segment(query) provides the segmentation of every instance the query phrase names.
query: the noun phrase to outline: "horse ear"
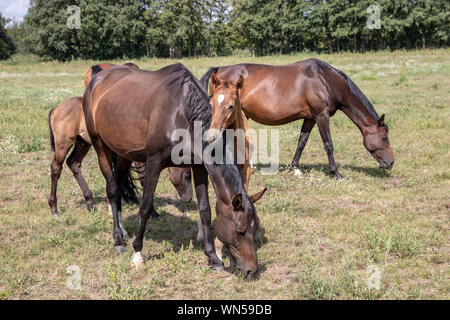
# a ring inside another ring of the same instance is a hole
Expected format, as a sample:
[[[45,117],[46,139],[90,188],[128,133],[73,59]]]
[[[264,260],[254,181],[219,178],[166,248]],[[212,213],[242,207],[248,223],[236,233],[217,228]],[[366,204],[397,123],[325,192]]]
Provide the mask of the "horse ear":
[[[213,95],[216,88],[220,83],[220,82],[216,75],[216,71],[213,71],[211,74],[209,90],[209,92],[211,96]]]
[[[384,123],[385,114],[383,114],[379,119],[377,123],[378,123],[378,126],[382,126]]]
[[[267,190],[267,188],[264,188],[263,190],[251,196],[250,195],[250,200],[254,203],[260,199],[264,194]]]
[[[243,210],[242,199],[242,194],[240,193],[234,197],[232,201],[233,209],[236,211],[241,211]]]
[[[240,79],[236,82],[235,87],[236,85],[237,89],[241,89],[243,86],[244,82],[244,78],[241,74],[239,78]]]

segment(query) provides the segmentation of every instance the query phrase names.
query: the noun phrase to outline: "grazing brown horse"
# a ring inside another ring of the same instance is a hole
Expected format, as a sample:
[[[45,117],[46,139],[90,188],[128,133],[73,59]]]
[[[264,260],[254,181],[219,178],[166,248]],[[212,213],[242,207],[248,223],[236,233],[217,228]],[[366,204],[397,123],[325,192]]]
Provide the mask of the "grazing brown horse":
[[[391,170],[394,163],[394,158],[388,138],[388,128],[384,121],[384,115],[379,117],[368,99],[348,76],[322,61],[315,59],[309,59],[285,66],[277,66],[254,64],[240,64],[216,68],[210,68],[200,81],[206,90],[210,81],[211,93],[235,82],[242,76],[245,81],[238,93],[245,114],[256,122],[267,125],[280,125],[304,118],[296,152],[291,164],[297,167],[302,152],[305,146],[312,128],[317,124],[328,157],[331,173],[338,178],[342,178],[336,167],[333,154],[333,145],[330,131],[329,118],[334,115],[337,110],[341,110],[352,120],[362,133],[364,146],[379,163],[380,168]],[[213,119],[212,121],[218,130],[220,124]],[[221,105],[226,109],[228,105]]]
[[[83,106],[87,128],[98,157],[99,165],[106,181],[107,194],[113,211],[115,248],[120,252],[125,248],[119,221],[121,206],[118,185],[126,176],[133,161],[145,162],[144,192],[139,213],[139,227],[133,245],[135,251],[132,262],[136,268],[144,264],[141,254],[146,223],[154,209],[153,198],[159,176],[162,169],[175,165],[172,155],[173,148],[181,142],[172,140],[173,133],[177,130],[189,133],[191,138],[186,138],[187,142],[195,143],[190,152],[183,153],[183,158],[191,159],[183,165],[192,167],[196,192],[204,237],[204,249],[213,269],[223,269],[223,263],[216,255],[210,230],[211,216],[208,194],[208,174],[211,178],[217,197],[216,209],[217,219],[215,230],[218,237],[228,248],[239,269],[245,276],[254,274],[258,269],[255,238],[259,223],[253,203],[263,195],[264,191],[250,197],[243,187],[241,174],[236,164],[210,164],[201,157],[207,145],[205,141],[195,141],[194,127],[196,122],[201,122],[203,132],[210,126],[211,110],[207,96],[197,79],[182,64],[174,64],[156,71],[144,71],[121,67],[112,68],[99,72],[89,84],[83,97]],[[113,153],[117,154],[117,166],[113,166],[114,162]],[[195,161],[199,156],[202,162]]]
[[[62,102],[55,108],[50,111],[48,120],[49,122],[51,146],[54,153],[54,157],[51,164],[51,194],[48,202],[51,209],[52,214],[58,215],[56,190],[57,192],[57,185],[65,159],[69,151],[73,149],[66,162],[74,175],[82,191],[89,210],[93,210],[93,200],[92,193],[87,184],[81,172],[82,161],[90,149],[91,145],[91,141],[87,131],[84,116],[81,97],[72,97]],[[190,171],[185,168],[169,167],[169,176],[170,180],[176,189],[181,199],[186,202],[190,201],[193,193],[191,180]],[[138,202],[134,190],[122,188],[121,193],[123,200],[130,202]],[[143,166],[146,164],[136,163],[136,170],[138,173],[138,179],[142,181],[144,174]]]

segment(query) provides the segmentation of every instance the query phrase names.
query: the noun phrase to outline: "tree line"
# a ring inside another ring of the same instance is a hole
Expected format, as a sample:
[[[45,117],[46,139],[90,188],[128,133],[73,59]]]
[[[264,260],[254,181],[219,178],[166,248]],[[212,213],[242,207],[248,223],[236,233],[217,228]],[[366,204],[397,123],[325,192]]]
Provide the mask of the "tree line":
[[[449,45],[449,28],[450,2],[446,0],[323,0],[158,0],[151,1],[138,0],[31,0],[29,10],[23,21],[11,23],[4,31],[6,22],[0,18],[0,58],[9,57],[2,52],[13,52],[15,47],[18,52],[36,54],[42,57],[61,60],[77,58],[108,59],[116,58],[157,57],[175,58],[205,56],[222,56],[245,52],[254,56],[312,51],[329,53],[345,51],[359,52],[385,50],[445,47]],[[67,8],[73,5],[79,6],[79,28],[68,28],[67,21],[73,14]]]

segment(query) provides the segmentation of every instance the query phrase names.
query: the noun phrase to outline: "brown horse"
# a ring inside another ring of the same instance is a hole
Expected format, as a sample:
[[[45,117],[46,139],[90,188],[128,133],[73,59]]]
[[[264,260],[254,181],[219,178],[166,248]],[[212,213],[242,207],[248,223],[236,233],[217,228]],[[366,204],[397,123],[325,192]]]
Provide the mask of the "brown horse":
[[[237,81],[242,75],[244,83],[239,91],[240,100],[245,114],[256,122],[267,125],[280,125],[304,118],[296,152],[291,164],[297,167],[301,155],[313,127],[317,123],[324,146],[327,153],[331,172],[338,178],[342,178],[336,167],[333,154],[333,145],[330,131],[329,118],[334,115],[337,110],[341,110],[352,120],[362,133],[364,146],[379,163],[380,168],[391,170],[394,163],[394,158],[388,138],[388,128],[384,121],[384,115],[379,117],[368,99],[348,76],[322,61],[315,59],[309,59],[289,65],[283,66],[277,66],[254,64],[240,64],[217,68],[210,68],[200,81],[206,90],[210,81],[211,93]],[[215,117],[224,117],[218,113],[213,118],[214,128],[220,129],[220,121],[215,121]],[[222,104],[226,114],[227,105]]]
[[[191,138],[186,137],[186,142],[193,146],[181,156],[189,161],[177,165],[192,166],[195,186],[202,223],[205,251],[213,269],[223,269],[223,263],[217,256],[215,252],[210,228],[211,214],[208,196],[208,174],[211,178],[217,197],[216,209],[217,219],[215,230],[218,237],[228,248],[238,267],[245,276],[257,272],[256,235],[259,223],[253,203],[263,195],[264,191],[250,197],[244,189],[240,172],[237,164],[210,164],[202,157],[207,145],[205,141],[195,141],[194,125],[199,122],[203,131],[210,127],[211,111],[207,96],[197,79],[182,64],[174,64],[156,71],[144,71],[121,67],[107,69],[98,73],[88,85],[83,98],[83,106],[88,132],[98,156],[99,165],[107,183],[106,191],[113,211],[115,248],[119,251],[123,251],[124,243],[119,221],[121,206],[118,185],[125,177],[133,161],[145,162],[144,192],[139,213],[139,227],[133,245],[135,251],[132,262],[136,268],[143,264],[141,253],[146,224],[154,208],[153,197],[161,170],[176,164],[171,152],[181,141],[171,139],[175,130],[189,133]],[[113,152],[117,154],[117,167],[113,167]],[[202,161],[196,162],[199,157]]]
[[[91,141],[87,131],[84,116],[81,97],[72,97],[62,102],[55,108],[50,111],[49,116],[49,122],[51,146],[54,153],[54,157],[51,164],[51,194],[48,202],[51,209],[52,214],[58,215],[57,202],[57,185],[62,169],[64,161],[69,151],[74,148],[66,162],[74,175],[82,191],[89,210],[93,210],[93,200],[92,193],[87,184],[81,172],[81,165],[91,146]],[[192,186],[190,174],[190,170],[183,168],[169,167],[170,180],[176,189],[181,199],[186,202],[190,201],[192,197]],[[121,189],[121,195],[125,201],[138,202],[134,191],[126,189]],[[144,173],[142,167],[146,164],[136,163],[136,170],[138,173],[138,179],[142,181]]]
[[[54,153],[54,157],[51,166],[51,178],[52,182],[49,203],[52,214],[58,215],[56,190],[59,178],[65,158],[70,149],[75,145],[72,152],[67,160],[67,164],[73,173],[82,191],[89,210],[93,210],[93,202],[92,193],[86,183],[81,171],[81,165],[84,158],[92,145],[86,128],[82,106],[81,97],[73,97],[62,102],[56,107],[51,110],[48,117],[48,121],[50,130],[51,146]],[[192,186],[190,168],[169,168],[170,180],[176,189],[182,201],[189,202],[192,198],[193,191]],[[122,197],[127,201],[138,202],[133,190],[122,190]],[[138,173],[138,179],[142,181],[145,163],[136,163],[136,170]],[[99,70],[107,69],[116,65],[108,63],[101,63],[92,68]],[[92,67],[86,72],[84,84],[85,82],[85,89],[91,80]],[[123,65],[125,66],[139,69],[138,65],[128,62]]]

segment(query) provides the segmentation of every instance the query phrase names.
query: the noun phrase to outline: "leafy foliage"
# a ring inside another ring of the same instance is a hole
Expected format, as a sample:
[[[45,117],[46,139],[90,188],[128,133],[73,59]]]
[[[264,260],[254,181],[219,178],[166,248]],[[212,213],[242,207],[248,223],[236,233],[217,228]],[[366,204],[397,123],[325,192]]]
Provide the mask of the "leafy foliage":
[[[0,13],[0,60],[4,59],[8,59],[15,51],[15,47],[11,38],[8,36],[7,31],[5,27],[8,22],[7,18],[6,20]]]
[[[247,50],[254,56],[309,51],[324,52],[359,51],[387,49],[440,47],[448,45],[450,4],[444,0],[401,0],[397,1],[379,0],[380,28],[369,28],[367,22],[372,14],[368,9],[373,3],[368,0],[159,0],[79,1],[47,0],[31,0],[29,11],[22,26],[12,24],[10,34],[21,52],[31,51],[40,56],[61,60],[66,60],[75,57],[101,59],[150,56],[177,58],[194,57],[199,55],[216,56],[228,55],[237,51]],[[68,4],[80,7],[81,29],[69,29],[66,25]],[[3,36],[0,40],[0,49],[5,46]]]

